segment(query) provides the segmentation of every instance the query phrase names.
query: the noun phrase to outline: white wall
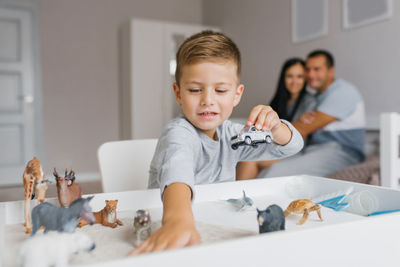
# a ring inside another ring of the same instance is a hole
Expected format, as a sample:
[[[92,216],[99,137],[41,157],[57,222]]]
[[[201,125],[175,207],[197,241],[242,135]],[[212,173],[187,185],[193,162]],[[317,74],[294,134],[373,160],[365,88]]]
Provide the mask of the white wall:
[[[74,168],[78,174],[96,174],[98,170],[96,154],[98,148],[103,142],[120,139],[119,101],[120,89],[119,31],[122,24],[127,22],[133,17],[192,23],[202,23],[202,0],[42,0],[17,0],[21,2],[35,2],[38,6],[43,94],[45,159],[41,159],[45,166],[45,172],[49,173],[53,167],[62,168]]]
[[[241,49],[243,61],[243,72],[242,79],[246,86],[246,90],[241,103],[232,116],[246,117],[252,106],[261,103],[269,103],[275,90],[281,66],[285,59],[294,56],[305,57],[312,49],[321,48],[330,50],[334,55],[336,60],[337,76],[348,80],[358,87],[365,100],[368,125],[378,127],[378,113],[386,111],[400,111],[400,89],[398,84],[400,55],[400,5],[397,1],[393,1],[394,8],[392,19],[345,31],[342,28],[342,1],[329,1],[328,36],[296,44],[291,43],[291,0],[251,0],[247,1],[237,0],[204,0],[204,23],[221,27],[223,31],[233,38]]]
[[[242,51],[243,61],[243,80],[246,86],[246,91],[241,103],[235,111],[233,116],[240,117],[247,116],[252,106],[261,103],[268,103],[275,89],[281,65],[286,58],[293,56],[305,56],[311,49],[324,48],[331,50],[336,57],[338,75],[356,84],[366,100],[367,111],[370,117],[382,111],[400,111],[400,107],[397,103],[400,96],[396,79],[399,75],[400,45],[400,4],[394,1],[394,17],[390,20],[344,32],[341,26],[341,0],[329,1],[329,36],[298,44],[291,44],[291,0],[103,0],[18,0],[18,2],[33,2],[38,4],[41,62],[43,91],[45,166],[47,172],[54,167],[62,168],[73,167],[79,173],[88,173],[97,172],[96,150],[101,143],[112,140],[118,140],[120,136],[119,113],[119,76],[120,68],[118,34],[120,26],[125,22],[134,17],[219,26],[236,41]]]

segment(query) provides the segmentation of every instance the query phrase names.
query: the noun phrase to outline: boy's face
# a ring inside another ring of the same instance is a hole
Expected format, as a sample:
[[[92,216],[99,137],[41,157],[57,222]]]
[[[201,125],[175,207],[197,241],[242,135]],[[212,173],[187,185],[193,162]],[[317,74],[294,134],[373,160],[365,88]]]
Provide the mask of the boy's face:
[[[213,139],[217,128],[220,125],[231,115],[233,109],[239,102],[245,86],[238,84],[237,67],[232,61],[210,62],[205,61],[189,65],[185,65],[182,69],[182,73],[179,87],[175,82],[173,86],[177,102],[182,108],[185,116],[195,127],[199,129],[208,136]]]

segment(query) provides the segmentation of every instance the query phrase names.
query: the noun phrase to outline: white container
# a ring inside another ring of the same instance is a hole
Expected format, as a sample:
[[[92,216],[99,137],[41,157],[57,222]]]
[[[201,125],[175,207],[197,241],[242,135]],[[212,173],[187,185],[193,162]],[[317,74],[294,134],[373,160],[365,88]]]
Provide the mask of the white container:
[[[345,210],[348,212],[356,214],[365,216],[369,214],[378,210],[379,205],[379,201],[377,197],[372,193],[369,191],[365,190],[363,191],[355,192],[349,195],[344,201],[349,203],[349,207]]]
[[[369,191],[379,200],[379,210],[391,210],[400,208],[400,190],[304,175],[298,176],[249,180],[196,186],[192,206],[196,221],[219,226],[224,229],[240,229],[252,234],[239,238],[207,243],[201,245],[132,257],[109,258],[95,263],[74,263],[74,266],[87,267],[161,266],[166,267],[187,266],[189,261],[191,267],[216,266],[240,267],[245,266],[320,266],[322,261],[324,267],[351,266],[373,267],[378,266],[399,266],[400,230],[400,212],[368,217],[346,212],[339,212],[323,207],[321,209],[323,221],[318,218],[316,212],[311,212],[308,221],[303,225],[296,225],[303,215],[291,214],[286,219],[285,231],[258,234],[257,212],[255,207],[263,209],[272,204],[277,204],[284,209],[297,197],[308,197],[312,198],[354,188],[354,192]],[[104,206],[104,201],[110,199],[118,199],[118,218],[133,217],[136,209],[149,209],[154,222],[161,220],[163,212],[159,189],[97,194],[90,204],[93,210],[101,210]],[[28,238],[24,233],[23,201],[0,202],[0,232],[0,255],[6,260],[0,259],[4,266],[18,266],[7,262],[15,262],[17,258],[17,244],[11,242],[12,237],[21,236],[21,240]],[[243,191],[254,200],[254,209],[238,212],[220,201],[241,196]],[[104,226],[104,231],[117,231],[121,228],[112,229]],[[101,245],[96,243],[96,250],[92,252],[100,251]],[[5,231],[17,227],[19,232]],[[50,202],[57,204],[57,199],[53,198]],[[123,239],[124,244],[132,241]],[[217,236],[219,232],[208,233]],[[32,208],[36,204],[35,200],[31,204]],[[119,245],[113,249],[118,250]]]

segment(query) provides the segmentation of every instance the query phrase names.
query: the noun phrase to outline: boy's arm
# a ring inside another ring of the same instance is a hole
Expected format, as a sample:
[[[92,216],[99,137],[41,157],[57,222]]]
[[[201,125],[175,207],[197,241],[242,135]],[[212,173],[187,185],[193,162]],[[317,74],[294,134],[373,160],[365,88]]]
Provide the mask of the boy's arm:
[[[314,118],[313,119],[310,123],[305,123],[300,120],[292,122],[292,125],[299,131],[303,138],[304,139],[306,139],[309,134],[311,134],[321,128],[336,120],[337,120],[337,118],[327,114],[320,111],[314,111],[313,114]]]
[[[188,185],[181,183],[174,183],[165,188],[163,195],[163,210],[162,227],[151,235],[151,236],[138,247],[129,254],[130,256],[142,253],[182,247],[193,245],[201,242],[199,234],[195,228],[193,214],[191,204],[192,192]]]

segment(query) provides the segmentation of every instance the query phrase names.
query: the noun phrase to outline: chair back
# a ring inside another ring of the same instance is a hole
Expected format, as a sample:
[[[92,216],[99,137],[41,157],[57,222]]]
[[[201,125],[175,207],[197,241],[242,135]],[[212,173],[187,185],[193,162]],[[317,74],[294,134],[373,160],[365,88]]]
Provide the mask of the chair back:
[[[140,190],[147,189],[150,164],[155,151],[158,139],[138,139],[136,140],[132,140],[108,142],[103,144],[99,147],[97,155],[102,179],[103,193],[135,190]]]
[[[388,187],[396,189],[400,189],[399,185],[400,169],[400,113],[394,112],[390,112],[386,113],[382,113],[380,116],[380,166],[381,186]]]

